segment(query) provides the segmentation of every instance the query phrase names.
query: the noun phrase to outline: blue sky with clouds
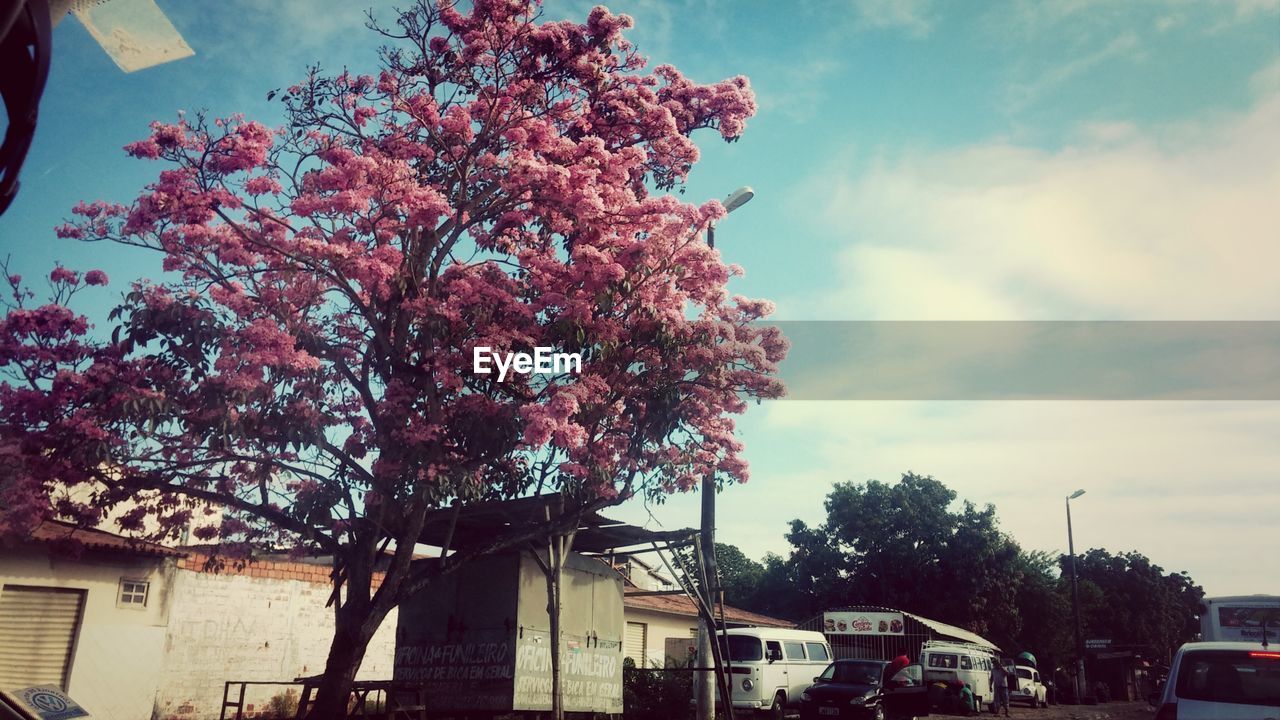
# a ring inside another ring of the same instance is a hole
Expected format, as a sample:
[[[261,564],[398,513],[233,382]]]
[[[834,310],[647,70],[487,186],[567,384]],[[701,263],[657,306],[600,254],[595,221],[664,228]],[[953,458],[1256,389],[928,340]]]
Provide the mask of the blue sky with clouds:
[[[701,201],[750,183],[759,196],[720,225],[717,246],[748,271],[735,291],[774,299],[787,320],[1270,320],[1280,316],[1280,0],[1011,1],[860,0],[747,3],[722,0],[618,0],[610,8],[636,17],[632,38],[656,62],[670,63],[703,82],[743,73],[751,78],[761,110],[740,142],[727,146],[706,135],[686,197]],[[1269,552],[1280,528],[1280,402],[782,402],[755,408],[742,424],[754,480],[721,496],[721,537],[755,556],[787,549],[782,537],[789,519],[821,520],[821,500],[834,480],[893,479],[906,470],[935,475],[971,501],[996,503],[1005,528],[1027,548],[1064,548],[1063,495],[1086,486],[1075,517],[1079,545],[1140,550],[1168,569],[1187,570],[1213,594],[1280,591],[1280,556]],[[323,0],[159,2],[196,53],[190,59],[123,75],[74,19],[55,31],[55,62],[37,139],[23,174],[23,192],[0,224],[0,240],[14,268],[30,276],[46,273],[56,259],[76,268],[102,267],[115,282],[96,297],[105,306],[128,278],[159,274],[154,259],[109,247],[56,241],[51,230],[80,199],[125,200],[154,175],[155,166],[125,158],[119,148],[181,108],[278,120],[266,92],[300,79],[308,62],[372,69],[374,45],[357,4]],[[696,497],[650,509],[665,528],[696,524]],[[591,2],[546,0],[547,16],[584,17]],[[626,519],[647,520],[646,508],[623,509]]]

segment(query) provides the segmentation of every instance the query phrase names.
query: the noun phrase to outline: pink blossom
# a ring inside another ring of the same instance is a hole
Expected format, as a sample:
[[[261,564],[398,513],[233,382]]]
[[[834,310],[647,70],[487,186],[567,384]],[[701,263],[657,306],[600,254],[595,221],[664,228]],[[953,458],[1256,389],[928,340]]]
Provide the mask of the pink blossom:
[[[783,393],[775,373],[788,348],[780,332],[756,323],[773,310],[766,301],[729,296],[725,286],[734,271],[698,234],[725,212],[721,203],[688,204],[677,191],[700,156],[698,137],[737,139],[756,107],[745,77],[698,84],[668,65],[651,70],[624,37],[633,20],[598,7],[580,21],[543,21],[533,0],[476,0],[472,3],[414,4],[405,27],[430,28],[437,38],[412,37],[377,75],[307,76],[284,95],[287,124],[280,131],[237,117],[157,123],[125,152],[160,162],[153,180],[125,204],[79,203],[58,236],[154,248],[165,272],[156,282],[131,285],[109,326],[91,334],[87,319],[64,305],[80,284],[104,285],[106,273],[53,269],[51,303],[11,309],[0,322],[0,369],[25,383],[0,383],[0,463],[9,477],[0,489],[0,522],[28,527],[58,509],[87,522],[123,512],[126,527],[170,533],[196,513],[192,497],[226,499],[225,520],[195,531],[200,539],[348,553],[350,537],[415,526],[409,510],[425,512],[442,501],[507,493],[538,472],[604,501],[690,490],[709,472],[730,484],[750,477],[732,419],[756,400]],[[505,352],[546,346],[583,354],[582,372],[516,374],[504,382],[472,372],[473,351],[482,346]],[[90,501],[57,503],[52,479],[104,486]],[[377,547],[379,537],[362,537],[361,547]],[[164,490],[140,496],[138,486]]]
[[[79,282],[79,274],[64,267],[59,265],[50,273],[50,281],[54,283],[63,284],[75,284]]]

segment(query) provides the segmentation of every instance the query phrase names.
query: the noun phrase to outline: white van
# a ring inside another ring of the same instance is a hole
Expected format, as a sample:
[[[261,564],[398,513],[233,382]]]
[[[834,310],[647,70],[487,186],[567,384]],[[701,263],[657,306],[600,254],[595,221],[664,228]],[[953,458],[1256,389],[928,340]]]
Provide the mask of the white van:
[[[922,646],[920,662],[926,687],[939,681],[949,685],[956,681],[969,686],[974,695],[975,705],[982,707],[985,701],[988,705],[991,700],[990,686],[992,669],[996,659],[993,651],[980,645],[960,642],[928,641]]]
[[[727,630],[727,656],[730,667],[733,705],[735,709],[768,711],[771,717],[782,718],[786,710],[799,708],[802,694],[833,660],[830,646],[823,634],[818,632],[775,628],[753,627]]]

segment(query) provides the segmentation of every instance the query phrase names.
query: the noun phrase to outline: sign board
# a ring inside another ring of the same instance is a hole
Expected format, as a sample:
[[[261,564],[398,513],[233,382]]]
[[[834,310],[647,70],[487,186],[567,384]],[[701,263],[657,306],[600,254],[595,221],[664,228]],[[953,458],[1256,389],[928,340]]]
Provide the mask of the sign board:
[[[1227,606],[1217,608],[1219,639],[1225,641],[1261,642],[1265,623],[1268,644],[1280,641],[1280,608],[1272,607],[1259,607]]]
[[[824,632],[828,634],[857,635],[904,635],[904,617],[903,613],[887,612],[854,612],[835,611],[824,613]]]
[[[664,667],[687,667],[696,656],[696,646],[697,642],[696,638],[669,637],[664,640]]]
[[[447,700],[449,709],[484,710],[503,710],[509,706],[514,674],[513,665],[514,643],[505,638],[486,642],[476,632],[468,642],[409,644],[401,642],[397,644],[395,659],[395,679],[423,687],[434,701],[441,699]]]
[[[567,637],[561,656],[561,685],[565,708],[569,712],[592,712],[603,706],[609,714],[622,714],[622,655],[620,642],[592,641],[589,637],[579,640]],[[517,642],[515,665],[514,708],[549,710],[552,704],[551,651],[544,637],[527,637]]]
[[[1088,649],[1101,650],[1110,648],[1112,641],[1111,639],[1085,639],[1085,648]]]
[[[4,699],[19,710],[26,712],[28,716],[37,720],[72,720],[76,718],[90,718],[89,714],[57,687],[38,686],[19,690],[14,690],[2,692]]]

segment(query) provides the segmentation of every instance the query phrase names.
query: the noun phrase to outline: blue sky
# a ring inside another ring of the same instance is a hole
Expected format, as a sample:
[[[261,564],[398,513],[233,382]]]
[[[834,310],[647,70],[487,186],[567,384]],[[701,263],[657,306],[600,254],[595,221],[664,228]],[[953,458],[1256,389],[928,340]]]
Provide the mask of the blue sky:
[[[734,291],[776,300],[781,319],[934,320],[1280,320],[1280,315],[1280,0],[984,2],[858,0],[746,3],[721,0],[630,0],[609,5],[636,18],[631,37],[654,62],[670,63],[702,82],[748,74],[762,107],[741,142],[725,146],[708,135],[685,197],[700,201],[752,184],[758,197],[721,224],[716,241],[727,259],[747,268]],[[787,550],[782,537],[789,519],[821,520],[821,500],[835,480],[893,479],[907,470],[935,475],[971,501],[996,503],[1005,528],[1026,547],[1059,550],[1065,546],[1062,496],[1086,486],[1075,517],[1078,545],[1140,550],[1168,569],[1187,570],[1212,593],[1280,592],[1280,555],[1246,550],[1273,546],[1280,527],[1280,402],[810,402],[782,401],[756,407],[742,423],[754,480],[721,496],[721,538],[754,555]],[[225,3],[159,2],[193,49],[194,57],[127,75],[121,74],[76,20],[66,20],[55,30],[55,62],[20,197],[0,223],[0,240],[15,269],[29,276],[44,275],[57,259],[74,268],[103,267],[114,279],[111,288],[81,298],[107,306],[128,278],[159,275],[154,259],[112,247],[57,241],[51,231],[78,199],[126,200],[154,175],[155,166],[125,158],[119,148],[180,109],[279,120],[265,93],[298,80],[309,62],[372,69],[374,44],[356,3],[298,0],[256,3],[241,0]],[[696,497],[650,509],[665,528],[696,524]],[[546,1],[550,17],[584,17],[591,3]],[[629,520],[650,520],[644,507],[620,511]]]

